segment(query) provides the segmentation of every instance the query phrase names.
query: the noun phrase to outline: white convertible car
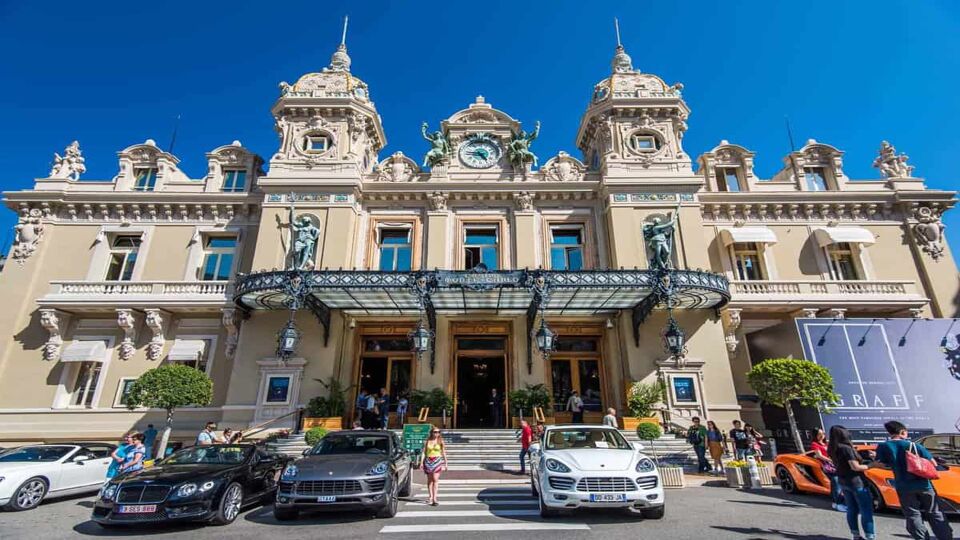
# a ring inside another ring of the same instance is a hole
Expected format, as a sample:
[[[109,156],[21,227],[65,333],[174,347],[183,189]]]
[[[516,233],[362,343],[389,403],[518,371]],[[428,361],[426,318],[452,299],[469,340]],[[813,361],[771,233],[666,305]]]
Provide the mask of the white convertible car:
[[[16,511],[36,508],[44,498],[64,496],[100,490],[105,480],[115,445],[96,443],[64,443],[25,446],[7,450],[0,455],[0,506]]]
[[[531,445],[531,478],[533,494],[538,497],[541,516],[552,517],[565,511],[585,507],[623,508],[629,511],[638,510],[644,518],[659,519],[664,516],[664,493],[659,472],[655,462],[641,452],[642,446],[630,444],[616,428],[596,425],[561,425],[547,427],[542,443]]]

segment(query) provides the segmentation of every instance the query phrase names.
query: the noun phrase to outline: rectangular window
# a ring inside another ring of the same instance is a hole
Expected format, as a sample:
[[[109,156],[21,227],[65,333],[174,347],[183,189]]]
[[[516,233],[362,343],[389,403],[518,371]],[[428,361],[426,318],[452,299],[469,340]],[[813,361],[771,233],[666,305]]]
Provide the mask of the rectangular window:
[[[118,235],[113,240],[110,251],[110,260],[107,271],[106,280],[115,281],[127,281],[131,280],[136,263],[139,249],[141,244],[141,237],[129,235]]]
[[[738,172],[736,168],[717,168],[716,173],[718,188],[720,191],[733,192],[741,192]]]
[[[121,377],[119,382],[116,397],[115,395],[114,407],[124,407],[125,405],[124,401],[129,393],[133,384],[137,379],[134,377]]]
[[[852,246],[848,243],[836,243],[830,245],[826,248],[830,269],[832,279],[839,280],[857,280],[862,279],[855,260],[855,255]]]
[[[80,363],[76,379],[72,396],[72,405],[83,407],[94,407],[93,401],[99,380],[101,369],[101,362],[86,361]]]
[[[268,378],[265,403],[287,403],[289,398],[289,393],[291,378],[288,376],[272,376]]]
[[[158,169],[154,168],[139,168],[134,171],[135,181],[134,190],[139,191],[154,191],[158,173]]]
[[[467,227],[464,231],[464,268],[468,270],[483,267],[488,270],[495,270],[499,269],[498,244],[498,227]]]
[[[672,382],[675,400],[678,403],[696,403],[697,401],[696,392],[694,384],[694,379],[690,377],[673,377]]]
[[[205,244],[201,279],[205,281],[218,280],[230,280],[237,242],[236,237],[222,236],[207,236]]]
[[[228,170],[224,172],[223,192],[241,192],[245,191],[246,183],[246,175],[247,171],[243,170]]]
[[[379,229],[379,271],[410,271],[412,267],[412,254],[411,229],[407,228]]]
[[[648,152],[654,151],[657,149],[656,138],[650,135],[635,135],[631,137],[633,149],[637,151]]]
[[[759,248],[756,243],[736,243],[733,248],[736,270],[737,280],[761,280],[765,279],[763,272]]]
[[[309,135],[305,138],[304,145],[304,149],[306,152],[317,153],[322,153],[328,150],[330,145],[330,138],[324,135]]]
[[[558,226],[550,228],[551,240],[551,270],[570,270],[575,271],[583,269],[584,250],[583,239],[583,227],[567,227]]]
[[[828,189],[823,167],[806,167],[804,170],[807,191],[827,191]]]

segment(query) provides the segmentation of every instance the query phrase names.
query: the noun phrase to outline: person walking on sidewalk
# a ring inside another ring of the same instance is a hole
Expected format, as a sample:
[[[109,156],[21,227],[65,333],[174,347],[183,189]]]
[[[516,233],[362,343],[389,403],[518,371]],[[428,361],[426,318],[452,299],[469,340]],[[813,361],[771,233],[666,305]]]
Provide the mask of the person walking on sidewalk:
[[[859,539],[874,540],[876,536],[873,515],[873,501],[863,473],[870,467],[863,464],[853,445],[850,433],[842,426],[832,426],[830,430],[828,449],[828,455],[837,468],[838,478],[847,508],[846,519],[852,538]],[[861,526],[863,534],[861,537]]]
[[[923,540],[930,537],[925,521],[929,524],[937,540],[948,540],[953,538],[952,529],[939,508],[936,493],[930,480],[908,472],[907,457],[908,451],[937,464],[928,450],[922,444],[910,442],[906,426],[898,421],[889,421],[883,425],[892,438],[878,445],[876,453],[877,461],[893,469],[896,490],[900,503],[901,509],[906,521],[906,529],[913,539]]]
[[[447,460],[444,442],[439,427],[431,427],[429,437],[425,440],[422,453],[424,457],[422,468],[427,478],[428,496],[428,504],[432,506],[437,506],[438,487],[441,472],[447,468]]]
[[[698,473],[704,473],[710,471],[710,466],[706,458],[707,429],[700,423],[700,417],[692,417],[692,424],[687,433],[687,442],[692,445],[697,456],[698,464]]]
[[[707,441],[708,447],[713,463],[712,473],[719,475],[723,474],[722,458],[724,451],[724,435],[714,422],[707,420]]]
[[[526,474],[526,463],[529,452],[529,448],[533,439],[533,430],[526,420],[521,420],[520,424],[521,426],[520,440],[521,446],[521,450],[519,455],[520,463],[520,474],[522,475]]]
[[[567,410],[572,413],[572,423],[577,424],[583,423],[583,402],[577,391],[575,389],[571,394],[567,402],[566,407]]]
[[[823,429],[817,428],[809,449],[813,452],[813,457],[821,462],[821,468],[824,474],[830,480],[832,504],[833,508],[842,512],[846,512],[846,507],[843,503],[844,499],[838,482],[836,466],[830,458],[828,454],[828,441],[825,433]]]
[[[735,459],[739,461],[745,461],[749,448],[749,443],[748,436],[741,423],[739,420],[733,420],[733,429],[730,430],[729,435],[734,447]]]

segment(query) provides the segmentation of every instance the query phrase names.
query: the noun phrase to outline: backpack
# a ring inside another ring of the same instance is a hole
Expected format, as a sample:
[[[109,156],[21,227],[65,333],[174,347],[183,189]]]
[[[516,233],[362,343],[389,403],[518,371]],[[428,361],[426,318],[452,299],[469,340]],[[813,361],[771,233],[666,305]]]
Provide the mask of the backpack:
[[[703,444],[703,440],[701,430],[700,428],[691,428],[688,433],[688,441],[691,445],[698,446]]]

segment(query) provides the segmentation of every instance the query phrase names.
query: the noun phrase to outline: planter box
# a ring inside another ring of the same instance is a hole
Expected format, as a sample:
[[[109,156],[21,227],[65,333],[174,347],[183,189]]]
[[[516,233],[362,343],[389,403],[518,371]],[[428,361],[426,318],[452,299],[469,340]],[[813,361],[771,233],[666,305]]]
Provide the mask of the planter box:
[[[656,417],[622,417],[622,429],[633,432],[635,432],[640,423],[652,423],[660,426],[660,419]]]
[[[750,487],[750,482],[749,469],[745,467],[726,467],[725,469],[728,486],[736,488]],[[761,483],[762,486],[770,486],[774,484],[771,474],[770,468],[764,465],[758,465],[758,470]]]
[[[659,469],[664,488],[681,488],[685,487],[685,479],[684,472],[682,467],[666,466],[661,466]]]
[[[302,429],[305,430],[315,427],[322,427],[331,430],[339,430],[343,429],[341,417],[305,417],[303,420]]]

